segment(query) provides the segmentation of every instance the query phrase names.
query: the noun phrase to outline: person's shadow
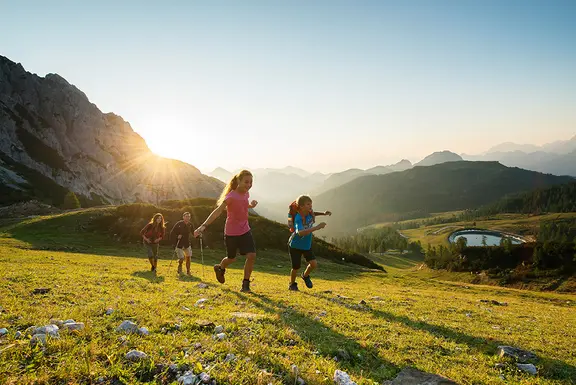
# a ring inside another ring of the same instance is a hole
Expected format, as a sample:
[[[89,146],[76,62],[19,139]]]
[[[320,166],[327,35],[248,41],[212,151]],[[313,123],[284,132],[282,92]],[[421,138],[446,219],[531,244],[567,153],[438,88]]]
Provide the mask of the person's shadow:
[[[336,303],[346,308],[351,311],[358,313],[358,317],[362,317],[368,314],[372,315],[388,322],[396,323],[400,323],[416,331],[423,331],[428,333],[433,336],[440,336],[445,339],[459,343],[466,344],[471,350],[475,350],[487,355],[493,356],[497,354],[498,346],[515,345],[511,342],[501,341],[468,334],[462,332],[445,326],[432,324],[424,321],[417,321],[403,315],[399,315],[386,311],[374,309],[368,306],[360,307],[354,304],[350,304],[345,301],[335,301],[330,297],[322,293],[303,293],[317,300],[323,300],[329,303]],[[542,355],[539,358],[540,363],[546,368],[546,372],[540,372],[538,376],[554,380],[576,379],[576,367],[564,361],[548,357]]]
[[[157,273],[149,270],[145,270],[143,271],[137,271],[131,274],[133,275],[133,276],[146,279],[152,283],[156,283],[156,284],[164,282],[165,280],[164,276],[158,276]]]
[[[375,347],[367,345],[362,345],[356,340],[341,333],[319,320],[313,319],[289,305],[277,302],[264,295],[255,293],[245,294],[230,290],[224,289],[270,314],[279,316],[283,324],[294,330],[302,341],[311,345],[317,354],[331,360],[336,358],[339,368],[354,376],[370,379],[379,383],[392,377],[399,369],[396,365],[382,358]],[[283,373],[291,373],[290,368],[283,363],[270,358],[266,365],[272,368],[282,368]],[[332,377],[334,373],[319,373],[322,379],[326,376]],[[294,378],[287,374],[285,380],[293,384]],[[315,383],[315,380],[322,382],[320,378],[314,379],[310,378],[307,382]],[[302,344],[297,342],[291,342],[295,344]]]

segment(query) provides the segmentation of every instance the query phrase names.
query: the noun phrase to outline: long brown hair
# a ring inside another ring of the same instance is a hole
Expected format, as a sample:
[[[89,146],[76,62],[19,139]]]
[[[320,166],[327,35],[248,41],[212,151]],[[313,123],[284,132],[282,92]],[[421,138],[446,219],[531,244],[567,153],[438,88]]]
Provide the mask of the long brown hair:
[[[217,202],[217,206],[219,206],[226,199],[226,195],[237,188],[239,183],[242,179],[243,178],[247,176],[252,176],[251,172],[247,170],[242,170],[237,174],[233,176],[233,177],[228,183],[223,190]]]
[[[156,231],[161,230],[163,231],[166,228],[165,223],[163,215],[160,213],[156,213],[152,218],[149,223]],[[159,217],[163,219],[162,220],[160,224],[160,226],[156,223],[156,219]]]

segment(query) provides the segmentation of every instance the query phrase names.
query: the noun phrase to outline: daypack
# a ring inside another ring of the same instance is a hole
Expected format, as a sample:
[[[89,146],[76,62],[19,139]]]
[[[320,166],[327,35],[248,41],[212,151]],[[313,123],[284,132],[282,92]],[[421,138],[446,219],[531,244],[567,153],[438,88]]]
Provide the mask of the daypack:
[[[288,225],[290,232],[294,232],[294,224],[295,216],[298,212],[299,211],[297,201],[293,201],[289,206],[288,219]],[[313,216],[313,222],[315,217],[313,209],[311,210],[309,214]]]

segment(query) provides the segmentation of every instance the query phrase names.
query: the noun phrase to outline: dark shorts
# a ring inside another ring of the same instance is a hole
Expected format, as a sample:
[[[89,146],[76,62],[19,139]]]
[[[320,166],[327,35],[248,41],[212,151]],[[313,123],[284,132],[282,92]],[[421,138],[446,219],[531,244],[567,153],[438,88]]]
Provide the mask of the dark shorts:
[[[159,244],[157,243],[152,244],[148,243],[144,243],[147,251],[148,258],[158,258],[158,250]]]
[[[315,260],[316,258],[312,250],[303,250],[290,247],[289,248],[289,252],[293,269],[299,269],[301,266],[301,257],[304,256],[305,260],[308,262],[312,260]]]
[[[246,233],[238,236],[232,236],[226,235],[224,236],[227,253],[227,258],[234,259],[238,253],[241,255],[245,255],[249,253],[256,253],[255,244],[252,235],[251,230]]]

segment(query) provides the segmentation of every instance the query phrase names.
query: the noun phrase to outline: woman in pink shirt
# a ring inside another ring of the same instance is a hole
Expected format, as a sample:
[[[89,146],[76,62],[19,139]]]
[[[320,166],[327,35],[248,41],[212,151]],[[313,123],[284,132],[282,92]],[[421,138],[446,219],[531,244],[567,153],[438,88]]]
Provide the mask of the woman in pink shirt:
[[[227,214],[224,233],[227,255],[221,262],[213,267],[216,275],[217,280],[221,283],[225,282],[225,273],[226,267],[234,261],[238,252],[241,255],[246,255],[246,260],[244,268],[244,277],[241,291],[246,292],[250,292],[250,278],[253,268],[256,256],[255,246],[251,231],[248,222],[248,209],[256,207],[258,202],[253,200],[249,203],[249,191],[252,186],[253,178],[252,174],[248,170],[243,170],[234,176],[224,189],[217,203],[217,207],[208,217],[195,231],[193,236],[198,237],[206,228],[210,224],[221,215],[222,211],[226,208]]]

